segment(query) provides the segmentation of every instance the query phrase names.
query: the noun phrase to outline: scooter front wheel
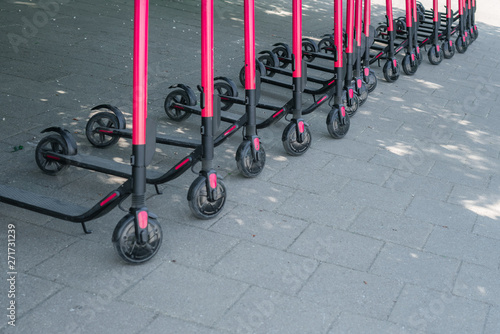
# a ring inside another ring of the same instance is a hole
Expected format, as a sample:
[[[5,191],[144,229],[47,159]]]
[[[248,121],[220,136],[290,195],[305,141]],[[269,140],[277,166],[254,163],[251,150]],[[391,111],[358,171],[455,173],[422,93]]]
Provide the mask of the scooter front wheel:
[[[252,150],[252,143],[248,140],[244,140],[239,146],[237,150],[235,158],[236,160],[238,169],[242,175],[246,177],[251,178],[258,176],[263,170],[265,165],[266,157],[266,153],[261,143],[259,144],[258,159],[255,159]]]
[[[374,91],[377,86],[378,82],[378,80],[374,72],[375,71],[369,70],[369,74],[368,76],[364,78],[364,81],[368,90],[368,93],[370,93]]]
[[[383,74],[386,81],[391,83],[396,81],[399,77],[399,70],[398,66],[394,67],[391,60],[388,60],[385,64],[383,68]]]
[[[356,113],[359,107],[359,99],[358,95],[354,92],[354,88],[353,90],[353,97],[351,98],[348,97],[348,92],[346,91],[343,92],[343,103],[346,111],[349,116],[349,117],[353,117]]]
[[[35,153],[35,159],[38,166],[44,173],[51,175],[55,175],[63,171],[69,167],[69,165],[53,159],[47,158],[46,155],[52,152],[63,154],[68,154],[68,147],[66,142],[60,135],[55,134],[49,135],[41,139],[36,148]]]
[[[113,145],[117,143],[120,137],[107,134],[96,130],[98,127],[113,128],[119,128],[119,124],[118,119],[113,113],[107,112],[99,112],[91,117],[87,123],[86,128],[86,136],[89,141],[93,146],[98,148],[102,148]]]
[[[168,94],[165,100],[164,104],[164,108],[167,115],[171,120],[177,121],[181,121],[186,119],[191,116],[191,113],[185,111],[177,108],[173,107],[173,103],[185,105],[192,105],[189,99],[189,95],[182,89],[176,89]]]
[[[445,59],[450,59],[454,56],[455,52],[455,44],[450,40],[445,40],[442,44],[443,55]]]
[[[282,45],[278,45],[271,51],[277,56],[280,61],[279,62],[279,66],[280,68],[284,68],[288,67],[289,62],[283,61],[280,60],[282,59],[286,59],[290,58],[289,50],[284,46]]]
[[[465,41],[464,40],[463,36],[459,36],[456,40],[456,48],[457,52],[462,54],[466,52],[467,48],[467,45]]]
[[[299,142],[297,135],[297,126],[296,122],[290,122],[286,127],[283,132],[282,139],[283,146],[285,150],[289,155],[294,156],[298,156],[304,154],[309,148],[311,144],[312,140],[311,133],[308,126],[304,122],[304,128],[302,141]]]
[[[144,244],[138,243],[135,232],[134,215],[128,214],[123,218],[122,218],[116,226],[113,233],[112,241],[118,254],[124,261],[135,264],[143,263],[151,259],[158,251],[162,242],[162,229],[156,219],[149,217],[148,220],[147,233],[148,239]]]
[[[434,65],[438,65],[442,62],[443,58],[443,53],[442,48],[441,50],[440,47],[438,52],[438,46],[436,45],[434,45],[429,49],[428,54],[428,58],[430,63]]]
[[[403,71],[406,73],[404,74],[410,75],[410,76],[415,74],[418,68],[418,62],[416,59],[412,61],[411,59],[411,55],[409,54],[408,54],[404,56],[402,63]]]
[[[188,193],[188,200],[189,206],[194,216],[200,219],[210,219],[215,217],[220,213],[226,202],[226,188],[223,182],[217,177],[217,184],[213,200],[210,200],[207,193],[207,181],[205,176],[199,176],[193,182],[190,187]]]
[[[349,130],[350,126],[350,119],[348,114],[345,115],[345,123],[341,125],[339,118],[339,109],[335,107],[330,111],[327,117],[326,124],[327,122],[327,128],[329,133],[333,138],[337,139],[341,139],[346,135]]]

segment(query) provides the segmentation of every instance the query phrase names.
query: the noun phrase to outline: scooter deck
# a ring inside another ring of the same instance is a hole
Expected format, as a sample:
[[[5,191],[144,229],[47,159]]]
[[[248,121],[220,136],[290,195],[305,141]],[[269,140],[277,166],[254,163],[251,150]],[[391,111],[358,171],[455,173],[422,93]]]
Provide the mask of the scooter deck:
[[[117,162],[107,159],[89,155],[66,155],[54,152],[49,152],[48,157],[56,158],[71,165],[107,174],[125,178],[130,178],[132,174],[132,169],[131,165]],[[148,169],[147,170],[147,182],[152,184],[151,180],[160,178],[164,174]]]
[[[5,185],[0,185],[0,202],[2,202],[20,207],[30,209],[36,209],[36,211],[51,215],[58,214],[56,215],[76,216],[81,215],[88,211],[89,209],[75,204],[62,201],[58,199],[37,194],[17,188],[10,187]]]

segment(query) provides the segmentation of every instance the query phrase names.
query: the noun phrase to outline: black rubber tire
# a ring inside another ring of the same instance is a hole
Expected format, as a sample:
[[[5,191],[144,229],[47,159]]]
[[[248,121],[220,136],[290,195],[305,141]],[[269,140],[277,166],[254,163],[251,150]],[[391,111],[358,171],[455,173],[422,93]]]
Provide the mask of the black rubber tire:
[[[391,60],[388,60],[385,64],[383,68],[383,74],[386,81],[391,83],[397,81],[399,77],[399,66],[394,69]]]
[[[136,240],[134,219],[134,215],[128,214],[117,224],[113,232],[112,241],[116,251],[121,258],[128,263],[137,264],[143,263],[151,259],[158,251],[162,242],[162,229],[156,219],[149,217],[147,230],[148,234],[148,241],[142,245],[138,244]]]
[[[206,185],[206,176],[198,176],[191,185],[188,191],[188,199],[189,207],[194,216],[200,219],[209,219],[214,218],[219,215],[226,202],[226,188],[223,182],[218,177],[217,180],[216,197],[214,201],[209,201],[208,199]]]
[[[440,47],[439,51],[437,51],[437,47],[436,45],[432,45],[429,50],[428,53],[428,58],[430,63],[434,65],[439,65],[442,61],[444,57],[443,51]]]
[[[89,120],[86,125],[86,136],[89,142],[95,147],[100,148],[104,148],[116,144],[120,138],[119,136],[107,135],[103,133],[99,133],[94,130],[98,127],[115,128],[119,128],[119,123],[118,119],[114,113],[108,112],[99,112],[92,116]]]
[[[367,87],[369,93],[373,92],[377,86],[378,82],[378,79],[375,74],[373,70],[369,70],[369,74],[367,78],[368,78],[366,81],[366,77],[364,81]]]
[[[234,93],[233,88],[231,85],[224,81],[218,81],[214,83],[214,89],[218,94],[220,96],[224,96],[235,97],[235,91]],[[221,108],[219,108],[223,111],[226,111],[230,109],[233,105],[233,103],[225,100],[221,99]]]
[[[414,65],[412,67],[410,55],[408,54],[404,56],[402,63],[402,67],[405,74],[411,76],[415,74],[418,68],[418,61],[415,57]]]
[[[327,128],[329,133],[332,137],[336,139],[340,139],[344,137],[348,133],[350,126],[350,119],[348,114],[346,112],[345,120],[345,124],[340,125],[339,118],[339,109],[335,107],[331,109],[331,110],[327,117],[326,124],[327,122]]]
[[[171,120],[176,121],[182,121],[190,117],[191,113],[182,110],[176,109],[171,107],[173,101],[174,102],[185,105],[192,105],[188,94],[182,89],[175,89],[167,95],[164,104],[164,108],[167,115]]]
[[[443,51],[443,55],[445,59],[450,59],[454,56],[455,52],[455,45],[452,41],[445,40],[442,44],[442,46],[441,47]],[[451,42],[451,46],[450,43],[450,41]]]
[[[315,56],[313,55],[308,55],[303,53],[306,52],[310,52],[315,53],[313,52],[318,52],[318,46],[311,40],[307,39],[303,39],[302,42],[302,48],[303,54],[302,58],[307,62],[310,62],[314,60],[315,58]]]
[[[45,174],[51,175],[55,175],[67,169],[70,166],[61,162],[45,158],[44,154],[50,152],[54,152],[62,154],[68,154],[68,147],[66,142],[60,135],[56,134],[51,134],[41,139],[36,148],[35,153],[35,159],[38,166]]]
[[[289,59],[291,56],[288,51],[287,48],[281,45],[279,45],[272,49],[272,52],[279,58],[277,59],[284,58]],[[280,61],[279,63],[279,67],[281,68],[285,68],[288,67],[289,63],[290,62],[284,62]]]
[[[318,46],[318,52],[334,55],[336,55],[336,50],[334,41],[335,40],[330,37],[325,37],[319,41]]]
[[[297,139],[297,123],[293,121],[288,124],[285,128],[282,135],[282,143],[285,150],[289,155],[294,156],[299,156],[303,154],[308,150],[311,145],[312,139],[311,133],[309,127],[304,123],[303,141],[300,144]]]
[[[359,107],[359,100],[358,96],[354,91],[353,96],[353,98],[349,99],[348,99],[347,95],[347,91],[343,91],[343,100],[342,102],[345,108],[346,112],[349,116],[350,118],[353,117],[356,113]]]
[[[254,160],[252,152],[252,146],[250,140],[244,140],[239,146],[237,150],[235,158],[237,163],[237,167],[242,175],[248,178],[252,178],[258,176],[263,170],[265,165],[266,159],[266,153],[262,144],[260,142],[259,155],[259,160],[257,161]]]
[[[276,67],[277,63],[276,65],[275,61],[271,55],[267,54],[261,54],[258,59],[264,66],[275,67]],[[275,72],[271,70],[267,70],[266,68],[266,71],[265,75],[269,77],[273,77],[275,74]]]
[[[455,43],[457,52],[462,54],[466,52],[467,50],[467,46],[465,41],[464,43],[462,36],[458,36]]]

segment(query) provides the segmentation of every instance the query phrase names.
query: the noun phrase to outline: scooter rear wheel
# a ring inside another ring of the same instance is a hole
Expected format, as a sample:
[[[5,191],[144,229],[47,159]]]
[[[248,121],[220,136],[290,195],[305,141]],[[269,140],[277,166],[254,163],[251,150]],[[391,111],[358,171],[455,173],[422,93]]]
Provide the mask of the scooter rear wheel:
[[[214,90],[218,92],[219,96],[227,96],[234,97],[235,93],[232,88],[231,85],[224,81],[218,81],[214,83]],[[219,108],[223,111],[227,111],[232,107],[233,103],[229,101],[227,101],[222,98],[221,99],[221,108]]]
[[[280,61],[279,63],[279,67],[281,68],[285,68],[288,66],[289,62],[284,62],[280,60],[281,58],[286,59],[290,58],[290,55],[287,48],[285,46],[279,45],[272,49],[272,51],[275,55],[276,53],[276,55]]]
[[[180,104],[187,105],[191,105],[188,94],[182,89],[176,89],[168,94],[165,100],[164,104],[164,108],[167,115],[171,120],[177,121],[181,121],[186,119],[191,116],[191,113],[176,108],[172,106],[173,102]]]
[[[336,50],[335,46],[334,39],[330,37],[325,37],[319,41],[318,46],[318,51],[323,53],[335,55],[336,53],[335,49]]]
[[[430,63],[434,65],[438,65],[442,62],[443,58],[443,51],[441,48],[438,52],[437,47],[437,45],[432,45],[428,52],[428,58]]]
[[[113,113],[107,112],[99,112],[91,117],[87,123],[86,128],[86,136],[89,141],[93,146],[98,148],[102,148],[116,144],[120,138],[118,136],[108,135],[104,133],[96,131],[96,128],[100,127],[113,128],[119,128],[119,124],[118,119]]]
[[[266,67],[274,67],[278,64],[275,63],[275,61],[271,55],[267,54],[263,54],[257,59]],[[273,77],[275,74],[275,72],[271,70],[267,70],[266,68],[266,72],[265,75],[269,77]]]
[[[283,132],[282,139],[283,146],[285,150],[289,155],[294,156],[298,156],[304,154],[309,148],[311,144],[312,140],[311,133],[308,126],[304,123],[304,129],[303,138],[302,142],[299,142],[297,136],[297,126],[296,122],[290,122],[286,127]]]
[[[410,76],[415,74],[418,68],[418,61],[415,55],[415,59],[412,65],[411,57],[412,56],[408,54],[404,56],[402,63],[402,67],[405,74],[410,75]]]
[[[61,136],[56,134],[52,134],[45,137],[41,139],[36,148],[35,153],[35,159],[38,166],[44,173],[51,175],[55,175],[63,171],[69,167],[69,165],[63,163],[55,160],[46,158],[45,154],[52,152],[63,154],[68,154],[68,147],[66,142]]]
[[[119,256],[126,262],[137,264],[145,262],[151,259],[158,251],[162,242],[162,229],[156,219],[149,217],[147,230],[148,238],[147,242],[143,244],[139,244],[136,239],[135,230],[134,215],[128,214],[123,218],[122,218],[116,226],[113,233],[112,242]]]
[[[210,201],[207,194],[206,176],[198,176],[191,185],[188,192],[188,200],[189,206],[194,216],[200,219],[210,219],[215,217],[220,213],[226,202],[226,188],[223,182],[217,177],[217,185],[215,193],[215,197],[213,201]]]
[[[251,142],[248,140],[244,140],[239,146],[237,150],[235,158],[236,160],[238,169],[242,175],[246,177],[251,178],[258,176],[263,170],[265,165],[266,157],[266,153],[261,142],[259,149],[259,160],[254,159]]]
[[[391,60],[388,60],[385,64],[383,68],[383,74],[386,81],[391,83],[396,81],[399,77],[399,69],[397,66],[394,68]]]
[[[308,62],[314,61],[315,57],[313,54],[307,54],[309,53],[313,53],[318,52],[318,47],[315,42],[309,39],[303,39],[302,42],[302,46],[303,54],[302,58]]]
[[[327,117],[326,124],[327,122],[327,128],[329,133],[333,138],[337,139],[341,139],[346,135],[349,130],[350,126],[350,119],[348,114],[346,112],[345,120],[345,124],[340,124],[339,117],[339,109],[335,107],[330,111]]]

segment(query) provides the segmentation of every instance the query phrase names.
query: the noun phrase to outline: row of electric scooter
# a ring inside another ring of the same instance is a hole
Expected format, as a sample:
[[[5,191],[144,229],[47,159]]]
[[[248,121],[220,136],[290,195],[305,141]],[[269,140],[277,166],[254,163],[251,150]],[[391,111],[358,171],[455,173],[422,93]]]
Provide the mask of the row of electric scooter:
[[[403,71],[410,76],[415,73],[422,58],[420,48],[429,45],[428,59],[433,64],[438,64],[444,58],[451,58],[455,51],[464,52],[477,35],[474,16],[475,0],[458,0],[459,7],[455,14],[451,9],[451,0],[447,0],[445,19],[437,10],[438,0],[433,0],[433,10],[427,12],[422,4],[412,0],[406,0],[406,17],[393,19],[392,0],[387,0],[387,21],[374,28],[371,24],[371,0],[347,0],[345,14],[342,0],[334,0],[334,22],[333,33],[322,36],[319,42],[302,37],[302,0],[293,0],[292,27],[292,46],[282,42],[274,44],[272,50],[255,53],[255,13],[254,0],[244,0],[245,64],[239,75],[239,81],[245,88],[245,97],[239,98],[236,84],[227,77],[214,77],[214,39],[213,0],[201,0],[201,84],[198,88],[200,99],[190,86],[182,84],[172,85],[164,103],[164,109],[170,119],[181,122],[193,114],[201,116],[201,140],[186,140],[156,134],[156,124],[147,116],[147,54],[148,0],[135,0],[134,29],[134,76],[133,123],[131,129],[127,129],[124,114],[116,107],[105,103],[91,109],[96,112],[87,123],[86,136],[92,145],[102,148],[112,146],[121,138],[132,139],[131,166],[88,155],[78,154],[75,140],[67,130],[54,126],[43,131],[52,133],[41,139],[36,149],[36,162],[43,172],[54,175],[72,166],[126,178],[125,182],[107,195],[91,208],[87,208],[0,184],[0,201],[67,221],[81,223],[85,233],[90,233],[84,223],[103,216],[131,196],[132,202],[123,219],[119,221],[113,232],[112,241],[120,257],[129,263],[141,263],[147,261],[157,253],[162,241],[162,231],[156,216],[146,207],[145,192],[147,184],[155,186],[157,193],[161,193],[158,186],[173,180],[200,163],[198,175],[189,188],[187,196],[189,207],[195,217],[202,219],[214,218],[221,212],[226,201],[226,188],[214,167],[215,148],[242,129],[242,139],[235,156],[237,168],[244,177],[256,177],[262,172],[266,161],[266,153],[257,130],[274,125],[283,118],[288,121],[281,138],[285,152],[293,156],[303,155],[311,145],[312,135],[304,116],[327,104],[330,111],[325,119],[329,134],[336,139],[343,138],[348,132],[351,118],[377,86],[377,77],[369,65],[384,60],[383,72],[386,80],[393,83],[399,76],[399,67],[396,56],[402,49],[407,50],[402,63]],[[187,148],[192,151],[163,173],[146,168],[153,159],[156,144]],[[288,100],[280,105],[260,102],[262,84],[279,86],[291,92]],[[303,94],[312,95],[312,103],[304,106]],[[265,111],[270,116],[257,118],[257,110]],[[227,113],[241,107],[245,112]],[[457,35],[456,42],[452,41],[452,35]]]

